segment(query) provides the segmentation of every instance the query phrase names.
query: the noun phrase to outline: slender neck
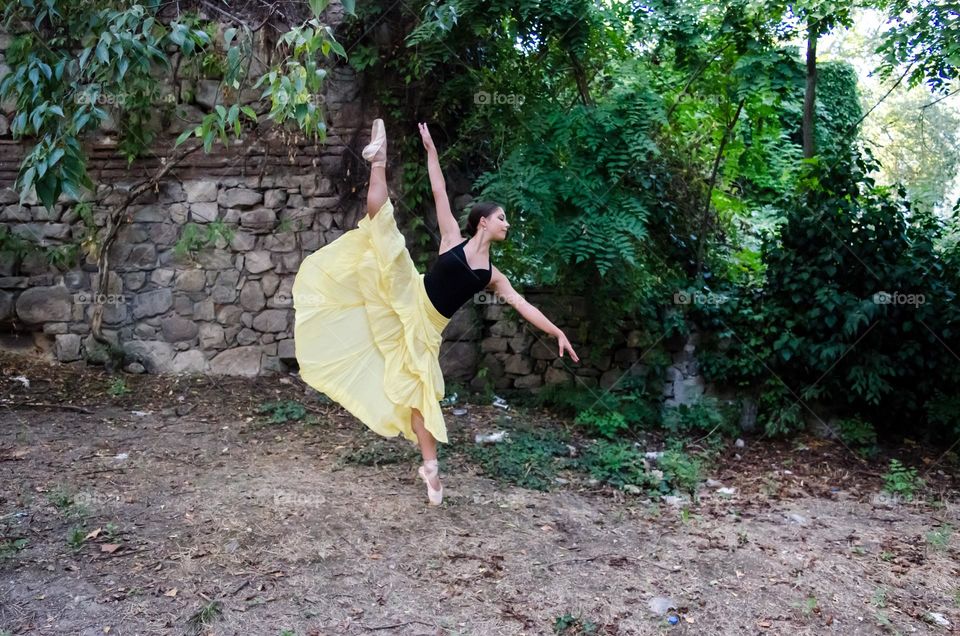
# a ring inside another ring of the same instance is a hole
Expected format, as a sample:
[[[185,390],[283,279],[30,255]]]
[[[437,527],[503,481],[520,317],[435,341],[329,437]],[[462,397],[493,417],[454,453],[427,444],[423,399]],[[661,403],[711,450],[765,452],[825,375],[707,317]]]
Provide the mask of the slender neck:
[[[490,240],[486,233],[478,231],[475,235],[468,240],[465,247],[469,247],[471,252],[479,256],[488,257],[489,253]]]

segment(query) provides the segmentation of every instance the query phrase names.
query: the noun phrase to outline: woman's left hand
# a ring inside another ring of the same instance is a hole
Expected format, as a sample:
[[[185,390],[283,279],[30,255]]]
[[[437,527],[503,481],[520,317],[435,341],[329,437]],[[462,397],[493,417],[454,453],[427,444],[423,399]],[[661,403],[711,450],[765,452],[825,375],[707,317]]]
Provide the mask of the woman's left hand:
[[[426,123],[418,123],[418,127],[421,135],[423,144],[425,148],[428,152],[432,151],[436,152],[436,149],[427,125]]]
[[[579,362],[579,358],[570,343],[566,336],[562,331],[560,331],[554,336],[558,338],[559,356],[562,358],[565,350],[569,352],[571,359],[575,362]]]

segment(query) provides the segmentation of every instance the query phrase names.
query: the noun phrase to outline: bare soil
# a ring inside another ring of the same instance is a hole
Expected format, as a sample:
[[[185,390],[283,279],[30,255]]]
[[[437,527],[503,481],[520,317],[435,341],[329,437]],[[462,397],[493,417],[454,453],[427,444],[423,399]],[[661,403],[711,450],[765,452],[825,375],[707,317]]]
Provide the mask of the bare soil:
[[[486,405],[467,404],[467,415],[446,414],[452,442],[440,450],[445,505],[428,507],[413,447],[402,439],[381,439],[335,405],[326,405],[295,376],[252,379],[133,376],[55,366],[33,357],[1,353],[0,375],[0,634],[175,634],[250,635],[431,634],[819,634],[948,633],[960,623],[960,576],[954,455],[909,444],[890,452],[922,471],[929,486],[917,502],[897,502],[880,494],[885,461],[864,462],[840,446],[810,437],[783,442],[748,438],[744,448],[728,447],[709,476],[736,490],[731,497],[705,486],[699,501],[684,510],[568,476],[570,482],[547,493],[523,489],[486,476],[463,452],[478,431],[489,431],[503,412]],[[269,424],[257,408],[278,398],[305,403],[316,423]],[[676,626],[649,609],[654,597],[671,598]],[[542,426],[564,426],[548,411],[520,409],[524,417]],[[120,377],[131,392],[115,397],[108,389]],[[941,627],[931,611],[950,623]]]

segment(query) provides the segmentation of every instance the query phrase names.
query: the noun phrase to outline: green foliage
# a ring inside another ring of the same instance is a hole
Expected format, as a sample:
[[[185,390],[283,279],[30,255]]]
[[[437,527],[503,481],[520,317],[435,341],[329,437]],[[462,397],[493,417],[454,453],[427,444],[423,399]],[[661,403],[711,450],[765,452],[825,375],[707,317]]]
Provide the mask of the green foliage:
[[[842,419],[837,423],[837,433],[842,441],[848,446],[856,450],[861,454],[867,457],[872,458],[876,456],[879,450],[877,443],[877,437],[875,429],[870,423],[854,417]]]
[[[26,548],[28,544],[28,539],[24,538],[12,539],[5,538],[0,541],[0,563],[11,558],[19,552]]]
[[[709,433],[715,431],[722,435],[733,436],[739,432],[737,422],[732,411],[715,398],[708,396],[703,396],[696,402],[690,405],[684,404],[666,408],[663,417],[663,427],[672,434]]]
[[[577,415],[575,422],[586,427],[607,438],[614,439],[627,429],[628,425],[624,416],[620,413],[613,411],[591,409],[582,412]]]
[[[550,489],[554,484],[557,469],[569,452],[565,442],[541,432],[519,430],[510,432],[505,441],[491,445],[472,445],[467,447],[467,453],[482,469],[489,476],[529,489],[545,491]]]
[[[121,397],[129,394],[131,391],[122,377],[120,377],[112,380],[107,390],[108,395],[112,397]]]
[[[553,628],[554,633],[560,636],[584,636],[597,634],[598,625],[588,619],[584,618],[582,614],[574,616],[568,612],[563,615],[557,617],[554,623]]]
[[[926,534],[926,539],[928,544],[935,549],[939,551],[947,551],[954,529],[950,523],[946,523],[939,528],[932,530]]]
[[[913,500],[917,491],[925,486],[925,481],[919,476],[916,468],[904,466],[898,459],[892,459],[887,473],[883,476],[884,484],[884,491],[897,496],[903,497],[904,500],[909,501]]]
[[[659,482],[647,472],[642,455],[630,443],[598,440],[584,450],[581,457],[576,460],[575,465],[584,470],[595,479],[621,489],[630,486],[644,490],[658,487]]]
[[[960,27],[956,19],[956,7],[950,3],[933,0],[883,0],[880,4],[890,16],[889,27],[882,33],[882,40],[877,52],[884,56],[880,71],[886,79],[904,66],[911,86],[925,83],[934,91],[949,93],[952,84],[960,75]]]
[[[697,458],[684,451],[681,444],[674,442],[664,452],[660,459],[659,464],[664,474],[665,482],[670,484],[679,491],[687,493],[696,498],[697,488],[703,477],[703,462]]]
[[[290,400],[279,400],[263,403],[257,410],[258,414],[269,414],[268,423],[275,424],[285,423],[289,421],[296,421],[304,419],[307,414],[306,408],[298,402]]]

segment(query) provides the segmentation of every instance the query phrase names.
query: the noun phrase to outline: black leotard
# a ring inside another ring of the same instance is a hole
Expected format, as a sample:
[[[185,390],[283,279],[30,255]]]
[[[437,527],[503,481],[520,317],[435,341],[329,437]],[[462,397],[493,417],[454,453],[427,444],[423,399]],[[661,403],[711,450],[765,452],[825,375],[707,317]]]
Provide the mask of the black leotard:
[[[451,318],[455,312],[475,294],[483,289],[489,284],[492,274],[492,266],[485,269],[472,269],[467,262],[463,248],[468,238],[455,247],[441,254],[434,265],[424,278],[425,289],[430,300],[436,309],[447,318]]]

